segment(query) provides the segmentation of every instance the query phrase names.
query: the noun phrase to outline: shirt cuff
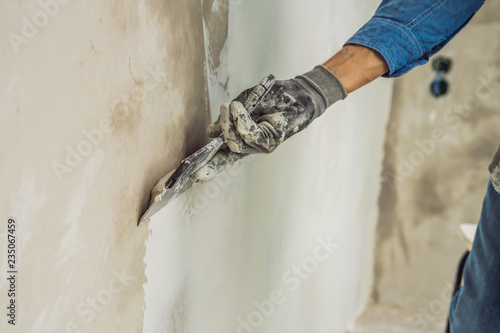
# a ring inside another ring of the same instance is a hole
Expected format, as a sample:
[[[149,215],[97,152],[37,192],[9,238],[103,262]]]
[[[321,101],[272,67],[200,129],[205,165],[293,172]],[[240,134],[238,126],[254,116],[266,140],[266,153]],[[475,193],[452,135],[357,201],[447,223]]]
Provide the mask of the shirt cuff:
[[[425,52],[420,42],[411,29],[405,25],[390,19],[375,17],[369,21],[351,38],[345,44],[355,44],[364,46],[372,49],[380,53],[387,63],[390,71],[383,76],[385,77],[396,77],[407,73],[415,66],[426,63],[429,59],[424,56]]]

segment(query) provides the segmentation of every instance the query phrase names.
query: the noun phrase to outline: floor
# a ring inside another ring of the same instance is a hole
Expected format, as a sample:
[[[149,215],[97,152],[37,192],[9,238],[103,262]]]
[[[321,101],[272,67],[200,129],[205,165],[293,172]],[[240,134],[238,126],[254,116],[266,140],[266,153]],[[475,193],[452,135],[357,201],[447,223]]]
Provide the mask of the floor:
[[[445,332],[446,316],[441,310],[437,315],[428,307],[424,307],[416,311],[409,311],[405,308],[380,305],[370,305],[367,309],[364,315],[360,317],[355,327],[345,333],[436,333],[441,333]]]

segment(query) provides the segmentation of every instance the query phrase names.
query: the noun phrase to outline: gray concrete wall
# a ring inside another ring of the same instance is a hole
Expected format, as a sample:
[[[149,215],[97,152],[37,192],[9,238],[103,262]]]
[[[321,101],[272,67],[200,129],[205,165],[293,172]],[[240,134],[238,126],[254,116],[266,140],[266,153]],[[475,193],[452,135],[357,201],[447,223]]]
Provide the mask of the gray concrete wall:
[[[488,179],[487,167],[500,142],[498,131],[500,124],[500,1],[488,1],[473,21],[439,54],[453,59],[453,69],[445,77],[450,83],[450,93],[443,98],[435,99],[429,94],[429,86],[434,74],[430,64],[416,69],[407,75],[395,81],[393,101],[385,146],[384,170],[382,174],[383,187],[379,199],[380,214],[378,220],[375,259],[375,277],[372,295],[373,305],[384,307],[390,311],[375,310],[376,316],[368,314],[361,320],[365,325],[370,322],[396,322],[388,312],[398,310],[400,315],[398,332],[427,332],[442,331],[447,313],[447,308],[458,260],[465,249],[465,245],[456,234],[460,223],[477,223]],[[372,328],[369,332],[380,332]]]

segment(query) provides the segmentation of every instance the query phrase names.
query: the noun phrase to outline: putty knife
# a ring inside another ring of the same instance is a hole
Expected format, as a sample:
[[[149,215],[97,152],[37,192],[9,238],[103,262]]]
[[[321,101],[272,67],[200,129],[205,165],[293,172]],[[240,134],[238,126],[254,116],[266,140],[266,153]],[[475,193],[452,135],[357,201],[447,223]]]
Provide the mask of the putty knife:
[[[221,135],[182,161],[177,169],[171,172],[157,182],[151,191],[151,197],[149,207],[139,221],[138,226],[142,223],[148,221],[152,215],[168,204],[171,200],[175,198],[191,187],[193,183],[190,179],[191,175],[209,162],[225,143]],[[271,89],[276,80],[273,75],[269,75],[262,80],[250,93],[244,105],[248,112],[252,113],[258,105]]]

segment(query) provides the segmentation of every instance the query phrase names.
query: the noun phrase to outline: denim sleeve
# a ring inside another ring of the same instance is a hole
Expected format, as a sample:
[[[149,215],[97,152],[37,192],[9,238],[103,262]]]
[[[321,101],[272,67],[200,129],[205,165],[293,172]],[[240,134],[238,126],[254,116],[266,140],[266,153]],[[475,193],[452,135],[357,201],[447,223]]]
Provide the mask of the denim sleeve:
[[[366,46],[379,52],[385,58],[390,70],[384,77],[395,77],[403,75],[415,67],[426,63],[430,57],[441,49],[466,25],[483,4],[485,0],[383,0],[372,19],[365,24],[346,44],[356,44]]]

